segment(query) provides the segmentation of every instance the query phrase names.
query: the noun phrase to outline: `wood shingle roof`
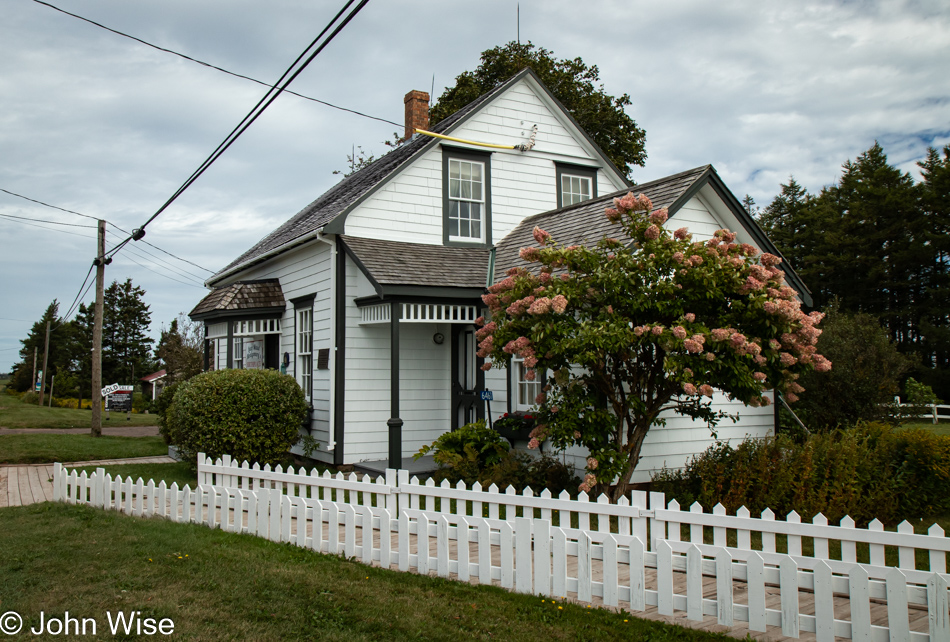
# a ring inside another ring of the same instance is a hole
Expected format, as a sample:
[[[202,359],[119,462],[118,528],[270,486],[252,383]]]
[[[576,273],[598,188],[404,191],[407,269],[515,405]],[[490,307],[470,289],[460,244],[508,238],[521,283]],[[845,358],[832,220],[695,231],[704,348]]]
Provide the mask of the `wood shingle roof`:
[[[192,319],[199,319],[225,312],[250,311],[281,311],[285,309],[284,296],[278,279],[263,279],[265,280],[240,281],[223,287],[217,288],[203,298],[189,314]]]

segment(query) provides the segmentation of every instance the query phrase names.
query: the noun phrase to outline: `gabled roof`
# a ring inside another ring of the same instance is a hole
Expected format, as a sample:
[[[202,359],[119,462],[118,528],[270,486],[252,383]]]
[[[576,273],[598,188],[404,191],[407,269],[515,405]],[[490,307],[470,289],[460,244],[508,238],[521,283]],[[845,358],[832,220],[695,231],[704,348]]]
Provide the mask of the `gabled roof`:
[[[231,314],[262,312],[279,312],[285,309],[284,297],[278,279],[262,279],[264,280],[240,281],[214,290],[210,293],[189,313],[189,317],[195,320],[218,316],[227,316]]]
[[[478,290],[476,297],[485,288],[491,250],[483,248],[465,248],[378,240],[358,237],[341,236],[345,250],[368,278],[381,297],[392,291],[392,286],[418,286],[428,288],[460,288]],[[470,295],[474,293],[467,292],[461,294]]]
[[[412,160],[439,143],[435,138],[418,135],[374,162],[342,180],[209,279],[206,284],[212,285],[240,268],[249,266],[308,239],[322,227],[327,234],[343,234],[346,214],[374,192]],[[483,106],[526,77],[531,77],[552,103],[558,107],[566,118],[585,138],[600,157],[603,164],[626,181],[624,173],[620,172],[564,107],[543,84],[534,72],[526,68],[505,82],[498,85],[431,128],[434,133],[447,134],[465,122]]]
[[[163,369],[156,372],[140,378],[141,381],[146,382],[152,382],[159,379],[166,377],[166,371],[167,370]]]
[[[706,185],[711,186],[763,251],[782,256],[778,250],[723,182],[712,165],[706,165],[660,179],[644,183],[561,209],[538,214],[525,219],[497,245],[494,275],[494,281],[503,279],[507,270],[513,267],[524,267],[529,264],[519,257],[520,248],[537,245],[532,235],[534,227],[538,226],[550,233],[559,244],[592,246],[606,236],[629,241],[619,224],[610,222],[604,214],[605,208],[609,206],[614,198],[630,191],[648,196],[656,209],[667,208],[671,218],[695,195]],[[783,260],[781,267],[785,272],[789,284],[797,290],[806,305],[811,306],[813,302],[808,288],[787,262]]]

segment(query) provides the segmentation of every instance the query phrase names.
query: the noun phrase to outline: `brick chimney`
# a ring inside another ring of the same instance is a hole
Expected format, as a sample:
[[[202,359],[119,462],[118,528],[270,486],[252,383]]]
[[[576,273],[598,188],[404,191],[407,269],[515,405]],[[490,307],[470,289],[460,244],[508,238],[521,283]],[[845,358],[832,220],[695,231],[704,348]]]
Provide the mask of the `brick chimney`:
[[[429,127],[429,110],[428,106],[430,97],[429,93],[423,91],[413,90],[406,94],[404,99],[405,107],[405,140],[411,138],[417,128],[425,130]]]

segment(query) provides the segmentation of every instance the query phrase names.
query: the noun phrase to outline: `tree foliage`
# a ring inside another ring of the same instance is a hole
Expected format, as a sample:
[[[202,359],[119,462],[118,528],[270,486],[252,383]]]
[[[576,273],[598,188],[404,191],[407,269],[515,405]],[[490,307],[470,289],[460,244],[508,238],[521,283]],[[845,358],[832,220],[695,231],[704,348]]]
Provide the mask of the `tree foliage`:
[[[914,361],[901,353],[874,316],[862,313],[852,314],[841,311],[836,303],[826,309],[827,315],[822,325],[823,333],[817,343],[818,349],[836,365],[832,371],[804,373],[799,383],[806,389],[794,409],[811,430],[825,431],[838,427],[853,426],[860,421],[888,420],[897,421],[898,417],[893,402],[900,389],[901,378],[912,369]]]
[[[653,211],[649,199],[628,194],[605,213],[631,242],[606,237],[594,247],[559,246],[548,233],[535,227],[534,236],[540,247],[522,248],[521,257],[535,269],[514,268],[483,297],[492,317],[478,332],[480,356],[491,357],[491,365],[505,366],[511,354],[523,357],[529,377],[545,376],[531,447],[548,438],[558,448],[581,445],[590,451],[583,491],[608,491],[614,501],[624,494],[639,460],[643,441],[652,426],[662,424],[661,413],[669,410],[714,424],[723,416],[710,408],[714,387],[732,398],[754,406],[770,402],[763,392],[777,387],[792,401],[803,388],[795,381],[802,372],[830,369],[831,364],[814,349],[821,313],[803,314],[793,289],[785,284],[779,258],[735,242],[735,234],[721,229],[708,242],[694,242],[685,227],[670,234],[663,226],[667,219],[667,210]]]
[[[552,52],[529,42],[525,44],[511,42],[482,52],[480,65],[473,71],[467,71],[457,76],[455,85],[445,91],[430,111],[431,124],[438,123],[502,82],[507,80],[525,68],[531,68],[619,169],[629,175],[629,165],[643,166],[646,159],[645,144],[645,133],[624,110],[633,103],[627,93],[617,97],[607,94],[600,80],[598,66],[587,66],[581,58],[556,60]]]
[[[104,291],[102,369],[102,378],[103,384],[119,382],[133,385],[137,379],[150,373],[154,365],[151,359],[151,347],[153,340],[147,333],[150,323],[151,314],[144,300],[145,290],[138,286],[134,286],[130,278],[122,282],[115,281]]]
[[[782,191],[763,212],[759,222],[812,291],[816,307],[823,308],[839,298],[842,311],[876,316],[903,353],[916,353],[922,361],[916,375],[950,397],[950,147],[944,148],[942,155],[932,148],[919,164],[923,180],[916,185],[910,175],[890,165],[882,147],[876,143],[853,161],[844,162],[841,179],[815,196],[809,194],[793,179],[781,187]]]
[[[21,392],[33,389],[34,349],[36,356],[36,372],[38,377],[43,367],[47,322],[50,324],[49,350],[45,380],[47,387],[53,375],[62,374],[69,370],[68,348],[71,337],[70,328],[63,325],[63,320],[59,316],[59,302],[54,299],[37,322],[33,324],[27,337],[21,341],[19,353],[21,361],[14,365],[11,380],[9,385],[11,389]]]
[[[202,323],[192,321],[182,313],[177,318],[172,320],[169,329],[162,331],[155,354],[161,365],[166,371],[166,381],[171,384],[187,380],[201,372],[203,368],[203,349]]]

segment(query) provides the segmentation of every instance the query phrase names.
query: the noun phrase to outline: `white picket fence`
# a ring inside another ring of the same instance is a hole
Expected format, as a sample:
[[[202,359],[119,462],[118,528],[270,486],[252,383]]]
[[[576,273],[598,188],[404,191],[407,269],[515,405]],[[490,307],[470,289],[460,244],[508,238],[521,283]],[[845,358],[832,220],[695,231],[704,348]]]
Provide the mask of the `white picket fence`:
[[[933,404],[924,406],[929,411],[924,414],[919,415],[918,418],[931,420],[933,424],[938,424],[941,419],[946,420],[950,420],[950,405]],[[905,407],[911,406],[913,404],[901,403],[898,396],[897,401],[900,406]]]
[[[495,583],[516,591],[623,608],[635,613],[654,606],[661,616],[685,611],[688,620],[700,621],[708,614],[727,627],[747,622],[750,632],[779,626],[783,635],[795,638],[812,631],[817,639],[934,640],[950,642],[950,596],[946,571],[950,541],[937,526],[926,535],[916,535],[906,522],[894,534],[875,524],[860,530],[847,517],[841,526],[830,526],[820,515],[808,525],[791,513],[783,522],[767,511],[755,519],[744,509],[732,517],[719,507],[711,514],[696,505],[686,512],[660,494],[635,492],[617,504],[533,493],[421,483],[404,471],[387,471],[386,478],[304,473],[200,458],[197,489],[113,478],[100,469],[92,476],[54,467],[55,499],[120,510],[133,515],[159,515],[175,521],[202,523],[233,532],[242,532],[398,569],[481,583]],[[897,566],[885,566],[885,547],[897,548]],[[812,555],[803,555],[802,539],[811,544]],[[866,547],[866,559],[858,563],[858,547]],[[834,560],[831,549],[841,549]]]

